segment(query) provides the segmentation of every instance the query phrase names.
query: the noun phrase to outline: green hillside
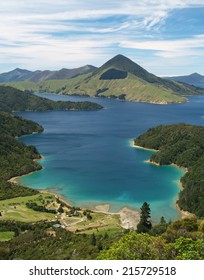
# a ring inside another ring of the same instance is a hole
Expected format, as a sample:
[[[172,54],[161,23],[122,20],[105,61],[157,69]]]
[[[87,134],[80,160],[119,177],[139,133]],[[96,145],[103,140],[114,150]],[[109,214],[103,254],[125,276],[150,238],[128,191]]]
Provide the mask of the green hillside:
[[[11,135],[9,136],[15,137],[19,137],[24,135],[31,134],[34,132],[39,133],[43,131],[43,127],[40,125],[36,123],[29,120],[24,119],[18,116],[15,116],[6,112],[0,112],[0,131],[1,135],[4,134]]]
[[[0,86],[0,111],[5,111],[9,112],[14,111],[35,111],[58,110],[93,110],[100,109],[103,107],[100,105],[95,103],[89,102],[74,102],[66,101],[68,102],[61,101],[57,101],[57,102],[44,98],[39,97],[34,95],[33,94],[24,92],[11,87]]]
[[[187,101],[186,96],[200,94],[204,94],[204,89],[199,88],[185,84],[160,78],[150,73],[140,66],[123,55],[117,55],[108,61],[98,69],[91,73],[80,75],[74,78],[60,80],[48,80],[36,83],[27,80],[22,82],[12,83],[8,83],[6,84],[17,88],[21,90],[37,91],[42,92],[53,92],[62,94],[79,95],[84,95],[100,97],[116,98],[131,101],[145,102],[161,104],[175,103],[179,103]]]
[[[100,79],[101,76],[106,73],[113,68],[109,68],[93,76],[89,74],[66,80],[50,80],[37,84],[31,82],[27,82],[9,83],[9,85],[17,88],[21,90],[41,91],[51,93],[57,93],[71,95],[84,95],[102,97],[108,97],[122,99],[130,101],[157,103],[165,104],[170,103],[176,103],[185,102],[186,98],[173,94],[166,89],[157,87],[141,79],[130,73],[128,73],[126,78],[122,79]]]
[[[145,133],[134,140],[135,145],[136,145],[157,150],[160,150],[151,156],[150,161],[158,163],[160,165],[164,165],[175,164],[188,169],[188,171],[181,179],[184,189],[180,192],[178,203],[181,209],[191,212],[202,218],[204,217],[204,141],[203,143],[204,135],[204,127],[182,124],[161,126],[150,129]]]
[[[0,237],[0,260],[18,259],[25,260],[38,260],[42,259],[55,260],[88,260],[92,259],[107,260],[162,260],[204,260],[204,221],[196,218],[189,218],[172,222],[165,221],[162,216],[160,223],[154,226],[146,233],[139,233],[134,230],[125,230],[120,228],[119,222],[115,215],[100,213],[73,207],[52,194],[48,193],[43,193],[8,182],[11,177],[21,175],[42,168],[35,160],[40,159],[40,155],[35,147],[26,145],[17,140],[15,136],[42,132],[43,128],[36,123],[10,114],[6,112],[0,112]],[[135,139],[135,143],[142,146],[161,150],[152,156],[151,160],[163,164],[169,164],[173,162],[188,168],[189,172],[181,179],[185,189],[180,193],[179,204],[181,208],[196,213],[199,217],[203,217],[203,194],[204,146],[203,142],[204,134],[204,127],[180,124],[179,125],[161,126],[149,130],[144,134]],[[154,274],[162,274],[175,275],[175,270],[173,266],[167,272],[166,268],[154,269]],[[70,231],[70,222],[76,226],[75,231]],[[119,74],[121,77],[125,74],[111,71],[111,75]],[[114,219],[116,224],[107,224]],[[73,213],[73,217],[66,217],[69,213]],[[81,231],[85,223],[86,230]],[[68,228],[62,227],[68,223]]]
[[[43,131],[42,126],[32,121],[22,119],[21,117],[14,116],[8,113],[4,112],[0,112],[0,171],[0,200],[20,196],[25,196],[32,195],[37,193],[37,191],[27,188],[21,186],[15,185],[7,181],[12,177],[22,175],[34,171],[41,169],[41,166],[33,159],[40,159],[41,157],[37,150],[34,146],[27,146],[14,138],[17,136],[21,136],[27,134],[31,134],[34,132],[39,133]]]
[[[38,92],[57,93],[61,93],[67,92],[67,90],[71,88],[75,88],[79,83],[91,75],[89,74],[84,74],[73,78],[60,80],[47,80],[37,83],[30,81],[12,82],[6,83],[4,83],[1,85],[8,86],[24,91],[33,92]]]
[[[65,93],[70,94],[88,94],[92,96],[97,96],[117,98],[126,100],[131,101],[145,102],[165,104],[170,103],[177,103],[184,102],[187,100],[183,97],[179,96],[164,88],[157,87],[145,81],[131,73],[127,73],[127,77],[123,79],[100,79],[105,73],[114,68],[108,68],[96,74],[73,86],[68,87]]]

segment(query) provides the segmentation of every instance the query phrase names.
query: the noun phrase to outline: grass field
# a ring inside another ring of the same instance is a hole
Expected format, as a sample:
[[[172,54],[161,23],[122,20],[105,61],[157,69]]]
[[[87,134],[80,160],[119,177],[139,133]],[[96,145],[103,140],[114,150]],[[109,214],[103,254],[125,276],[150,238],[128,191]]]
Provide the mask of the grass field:
[[[134,101],[156,103],[166,104],[169,103],[177,103],[184,102],[187,100],[183,97],[179,95],[182,93],[176,94],[172,89],[168,88],[168,89],[163,86],[159,86],[147,82],[130,73],[129,72],[127,78],[121,79],[101,80],[100,77],[102,73],[109,69],[105,69],[105,70],[93,76],[90,74],[85,74],[74,78],[63,80],[47,80],[37,83],[35,83],[28,81],[12,83],[8,83],[6,84],[12,86],[21,90],[30,90],[44,92],[51,92],[65,94],[73,94],[95,96],[98,90],[103,90],[98,96],[103,96],[108,97],[113,96],[117,97],[121,95],[125,94],[125,99],[129,101]],[[185,94],[187,92],[184,90]]]
[[[55,199],[55,195],[42,193],[37,195],[25,197],[21,197],[0,201],[0,211],[2,215],[0,219],[7,220],[13,220],[25,222],[36,222],[42,220],[51,220],[55,219],[55,215],[50,213],[40,212],[29,209],[26,205],[26,203],[31,202],[35,202],[39,205],[52,203]]]
[[[92,219],[88,219],[86,215],[83,214],[85,210],[81,209],[74,212],[76,213],[70,216],[66,214],[71,210],[64,204],[63,209],[63,213],[54,214],[43,212],[35,211],[27,207],[26,203],[30,202],[34,202],[38,205],[42,205],[49,209],[53,209],[57,210],[60,206],[60,202],[56,202],[56,198],[55,195],[47,193],[41,193],[33,196],[15,198],[6,200],[0,201],[0,211],[2,215],[0,218],[2,220],[12,220],[24,222],[35,222],[43,220],[56,220],[56,216],[61,225],[68,230],[73,232],[90,234],[94,232],[97,234],[102,232],[102,234],[109,230],[109,233],[119,231],[121,230],[119,215],[115,214],[108,214],[97,212],[90,212],[91,218]]]
[[[86,217],[82,215],[78,217],[64,217],[62,221],[63,221],[63,223],[69,231],[81,233],[92,234],[93,232],[98,233],[105,233],[107,230],[111,232],[111,231],[115,232],[116,231],[121,230],[120,222],[119,219],[119,215],[107,214],[96,212],[91,212],[91,217],[93,218],[89,221]]]
[[[0,232],[0,242],[11,240],[14,236],[14,232]]]

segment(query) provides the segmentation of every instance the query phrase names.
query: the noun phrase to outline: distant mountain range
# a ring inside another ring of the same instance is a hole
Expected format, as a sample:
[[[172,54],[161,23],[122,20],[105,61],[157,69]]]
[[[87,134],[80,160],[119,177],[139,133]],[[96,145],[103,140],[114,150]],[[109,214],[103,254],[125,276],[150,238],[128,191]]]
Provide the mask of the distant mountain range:
[[[180,82],[185,83],[192,85],[196,85],[203,84],[204,87],[204,76],[197,73],[193,73],[193,74],[183,76],[179,76],[169,77],[167,79]]]
[[[26,70],[17,69],[13,71],[6,73],[0,75],[0,81],[4,81],[3,83],[15,87],[22,90],[45,92],[52,92],[71,95],[85,95],[97,97],[106,97],[132,101],[155,103],[159,104],[178,103],[184,102],[188,99],[184,96],[200,94],[204,94],[204,89],[192,86],[168,79],[164,79],[156,76],[150,73],[140,66],[128,58],[122,55],[117,55],[98,68],[89,65],[79,68],[70,70],[66,69],[63,69],[59,71],[37,71],[33,72]]]
[[[56,80],[67,79],[75,77],[79,75],[88,73],[92,72],[97,69],[97,68],[91,65],[87,65],[82,67],[73,69],[68,69],[64,68],[58,71],[52,71],[48,70],[42,71],[39,70],[35,71],[31,71],[24,69],[17,68],[9,72],[0,74],[0,83],[11,82],[29,81],[36,82],[36,83],[41,82],[45,80]]]

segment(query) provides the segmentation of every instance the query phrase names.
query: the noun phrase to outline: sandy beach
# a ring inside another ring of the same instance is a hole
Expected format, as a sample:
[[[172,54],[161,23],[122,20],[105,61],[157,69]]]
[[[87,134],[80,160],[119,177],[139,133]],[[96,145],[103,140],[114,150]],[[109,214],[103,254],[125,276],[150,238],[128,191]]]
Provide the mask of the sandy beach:
[[[135,209],[131,209],[127,207],[123,207],[122,209],[117,212],[109,212],[110,206],[109,204],[103,204],[101,205],[96,205],[93,210],[93,211],[105,213],[105,214],[118,215],[120,216],[121,227],[125,229],[136,229],[140,219],[140,213],[139,211]]]
[[[140,220],[140,212],[136,210],[131,209],[127,207],[123,207],[119,212],[121,224],[122,227],[126,229],[136,229],[138,224]]]
[[[133,147],[139,149],[150,151],[154,151],[155,152],[159,150],[147,148],[137,145],[134,144],[134,141],[131,141],[131,147]]]
[[[110,207],[110,205],[108,204],[102,204],[100,205],[96,205],[93,210],[94,211],[106,213],[109,213]]]
[[[12,177],[12,178],[7,181],[14,184],[19,184],[18,179],[22,177],[30,175],[38,171],[40,170],[37,170],[37,171],[33,171],[29,173],[22,175],[14,177]]]
[[[144,162],[158,166],[162,166],[161,165],[153,161],[147,160],[144,161]]]

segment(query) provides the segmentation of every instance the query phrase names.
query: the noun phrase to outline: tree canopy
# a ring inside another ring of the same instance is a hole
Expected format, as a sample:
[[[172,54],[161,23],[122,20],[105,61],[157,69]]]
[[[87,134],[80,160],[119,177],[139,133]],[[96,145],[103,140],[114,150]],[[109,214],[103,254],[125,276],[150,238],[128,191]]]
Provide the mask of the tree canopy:
[[[141,210],[140,219],[140,220],[137,226],[137,232],[139,233],[143,233],[147,232],[151,229],[152,225],[150,218],[151,218],[150,212],[151,212],[149,204],[146,202],[144,202],[140,210]]]
[[[14,88],[7,86],[0,86],[0,111],[12,112],[13,111],[36,111],[59,110],[95,110],[104,108],[100,105],[96,103],[86,101],[82,102],[60,101],[54,101],[34,95],[30,93],[24,92]]]
[[[158,163],[160,165],[164,165],[175,164],[181,167],[185,167],[189,170],[181,179],[184,189],[180,192],[178,203],[181,209],[191,212],[200,217],[204,217],[204,140],[204,127],[185,124],[177,124],[175,125],[169,125],[163,126],[163,125],[150,129],[145,133],[134,140],[134,144],[147,148],[158,150],[158,151],[151,155],[150,161]]]

